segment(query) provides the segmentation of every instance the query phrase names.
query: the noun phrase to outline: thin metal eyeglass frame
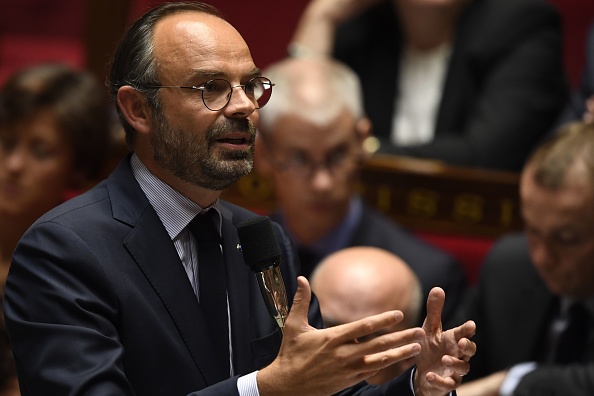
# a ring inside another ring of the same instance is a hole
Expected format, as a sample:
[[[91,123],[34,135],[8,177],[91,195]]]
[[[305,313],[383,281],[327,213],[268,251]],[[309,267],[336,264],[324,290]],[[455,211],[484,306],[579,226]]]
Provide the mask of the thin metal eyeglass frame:
[[[201,86],[186,86],[164,85],[141,85],[138,87],[147,88],[174,88],[196,90],[201,90],[201,98],[206,108],[212,111],[219,111],[225,108],[229,104],[234,88],[240,87],[245,91],[245,87],[252,81],[257,79],[261,79],[266,80],[263,84],[270,84],[270,89],[272,92],[272,88],[275,84],[271,82],[271,80],[265,77],[259,76],[251,79],[245,84],[231,85],[231,83],[224,79],[212,79],[206,82]],[[230,89],[227,95],[227,100],[225,104],[221,107],[217,109],[214,109],[208,106],[204,98],[204,93],[205,85],[214,81],[225,81],[229,85]],[[260,106],[257,98],[255,101],[256,109],[260,109],[266,105],[269,101]]]

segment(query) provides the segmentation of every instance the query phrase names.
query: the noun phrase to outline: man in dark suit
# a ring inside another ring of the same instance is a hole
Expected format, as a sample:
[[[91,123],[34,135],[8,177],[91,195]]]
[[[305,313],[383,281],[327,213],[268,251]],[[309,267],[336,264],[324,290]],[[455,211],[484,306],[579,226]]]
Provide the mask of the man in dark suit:
[[[282,248],[282,261],[288,296],[295,298],[281,337],[273,319],[266,312],[255,277],[248,271],[240,251],[237,224],[256,215],[219,200],[220,191],[252,168],[253,147],[260,108],[266,104],[273,84],[260,74],[242,37],[212,7],[202,3],[173,2],[151,10],[132,25],[117,48],[110,73],[110,87],[132,151],[107,180],[93,189],[46,214],[27,232],[15,250],[5,292],[5,319],[14,350],[21,390],[24,395],[183,395],[187,394],[228,395],[330,394],[355,385],[344,392],[352,394],[412,394],[411,380],[418,395],[443,395],[455,387],[469,370],[468,359],[475,353],[475,344],[466,338],[475,331],[473,323],[442,333],[439,317],[444,297],[443,291],[435,289],[428,307],[429,316],[423,330],[418,328],[371,339],[361,338],[400,321],[402,314],[392,311],[341,327],[319,330],[308,324],[319,325],[320,315],[305,278],[295,279],[297,264],[289,242],[277,225],[274,230]],[[416,368],[379,390],[357,383],[389,364],[415,356]]]
[[[390,153],[442,160],[451,164],[510,170],[520,170],[529,152],[551,128],[565,105],[569,92],[562,61],[562,40],[560,19],[554,7],[545,0],[450,0],[440,1],[404,0],[312,0],[298,25],[290,51],[295,54],[320,53],[331,54],[355,70],[362,82],[365,108],[382,143],[381,150]]]
[[[267,68],[266,72],[277,83],[274,97],[262,113],[256,164],[263,175],[271,178],[279,209],[271,217],[279,222],[296,244],[301,264],[301,275],[308,277],[320,261],[329,254],[349,246],[372,246],[390,251],[406,262],[419,277],[425,299],[432,287],[438,286],[444,289],[448,297],[442,318],[445,324],[449,324],[456,307],[461,303],[466,287],[463,269],[451,256],[424,242],[404,228],[363,202],[357,191],[359,165],[366,155],[365,145],[371,134],[371,124],[364,115],[361,100],[361,88],[354,72],[341,63],[327,59],[289,58]]]
[[[591,395],[594,389],[594,126],[580,123],[567,126],[557,136],[537,150],[529,160],[522,174],[520,186],[522,214],[527,228],[523,234],[506,236],[496,243],[482,267],[479,283],[470,296],[463,317],[473,314],[478,326],[476,341],[481,347],[473,362],[473,369],[467,378],[477,380],[462,384],[458,394],[468,396],[491,395],[537,396],[546,395],[554,396]]]

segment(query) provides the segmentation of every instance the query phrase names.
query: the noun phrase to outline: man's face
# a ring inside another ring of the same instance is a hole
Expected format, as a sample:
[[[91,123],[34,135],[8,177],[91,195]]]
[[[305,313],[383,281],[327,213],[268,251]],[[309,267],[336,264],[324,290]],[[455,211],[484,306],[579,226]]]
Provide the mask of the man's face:
[[[220,111],[211,111],[203,104],[201,91],[172,88],[159,90],[161,108],[153,110],[151,134],[151,147],[155,164],[184,182],[204,188],[220,191],[252,169],[254,144],[258,114],[255,110],[255,104],[249,100],[242,89],[235,87],[228,105]],[[159,69],[159,82],[163,85],[199,86],[214,78],[226,79],[233,86],[245,83],[259,73],[252,60],[248,47],[238,33],[226,22],[210,15],[188,12],[167,17],[158,24],[155,31],[155,55]]]
[[[532,169],[528,168],[522,174],[520,190],[521,194],[522,212],[525,223],[531,258],[536,268],[552,294],[577,297],[588,297],[594,295],[594,191],[585,174],[569,171],[574,177],[568,178],[567,185],[555,190],[542,187],[534,182]]]
[[[266,160],[270,163],[276,196],[286,219],[288,228],[300,239],[311,238],[316,239],[337,225],[344,217],[356,186],[356,173],[362,153],[361,140],[355,129],[356,119],[346,110],[327,126],[321,127],[293,116],[285,115],[278,118],[271,133],[266,136]]]
[[[64,201],[66,191],[73,181],[73,155],[72,148],[57,123],[56,119],[49,110],[39,112],[29,120],[20,122],[16,125],[2,127],[11,129],[0,131],[0,213],[7,215],[34,220],[48,210]]]

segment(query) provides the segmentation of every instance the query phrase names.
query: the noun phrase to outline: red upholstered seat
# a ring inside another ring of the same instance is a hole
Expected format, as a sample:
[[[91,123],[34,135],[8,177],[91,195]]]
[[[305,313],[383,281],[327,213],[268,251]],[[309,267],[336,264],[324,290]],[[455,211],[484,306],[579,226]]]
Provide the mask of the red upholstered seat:
[[[564,60],[567,71],[573,87],[577,86],[579,82],[585,61],[585,45],[586,35],[591,24],[594,23],[594,1],[590,0],[548,0],[557,7],[561,15],[563,24],[564,44]]]

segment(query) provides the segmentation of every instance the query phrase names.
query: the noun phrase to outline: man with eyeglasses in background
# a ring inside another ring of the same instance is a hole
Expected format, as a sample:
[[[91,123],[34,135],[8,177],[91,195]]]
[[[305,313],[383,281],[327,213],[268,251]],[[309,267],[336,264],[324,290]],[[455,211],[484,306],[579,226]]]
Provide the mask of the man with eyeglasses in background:
[[[239,224],[258,215],[218,199],[223,189],[251,170],[259,111],[269,99],[273,83],[261,75],[243,38],[213,7],[197,2],[171,2],[149,11],[132,25],[118,46],[111,67],[110,86],[132,153],[123,160],[106,181],[44,215],[27,231],[16,248],[6,286],[4,310],[23,395],[250,395],[328,395],[345,389],[345,395],[410,395],[443,396],[459,385],[477,348],[468,338],[476,330],[473,322],[442,332],[440,317],[445,293],[436,288],[428,305],[428,318],[423,328],[414,328],[373,338],[366,337],[403,320],[401,311],[392,311],[340,326],[322,330],[320,313],[305,277],[297,278],[295,256],[288,239],[277,224],[272,226],[280,245],[281,267],[288,296],[293,302],[282,333],[264,305],[257,281],[240,252]],[[380,389],[361,382],[388,365],[414,356],[416,367]]]
[[[361,89],[357,76],[346,66],[327,57],[286,58],[264,70],[275,83],[275,94],[261,115],[255,164],[261,175],[271,178],[279,209],[270,216],[281,225],[296,244],[301,264],[301,275],[308,277],[319,262],[329,254],[349,246],[374,246],[390,251],[409,264],[420,280],[425,299],[433,286],[441,286],[448,296],[442,317],[444,324],[448,324],[466,289],[466,283],[462,267],[449,255],[425,243],[400,226],[364,203],[356,191],[360,165],[367,154],[363,144],[371,134],[372,125],[363,112]]]

